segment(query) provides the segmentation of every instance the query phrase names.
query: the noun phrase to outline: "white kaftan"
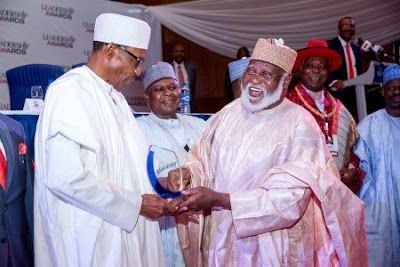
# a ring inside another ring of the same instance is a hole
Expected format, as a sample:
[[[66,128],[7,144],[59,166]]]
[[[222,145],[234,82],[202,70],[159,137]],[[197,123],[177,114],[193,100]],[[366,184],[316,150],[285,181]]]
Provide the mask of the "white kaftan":
[[[276,107],[255,113],[251,113],[244,109],[239,99],[227,105],[219,112],[209,119],[208,126],[198,144],[193,147],[185,164],[192,172],[193,186],[201,185],[209,187],[217,191],[230,194],[231,211],[216,206],[212,208],[211,215],[200,221],[199,241],[201,245],[204,265],[213,266],[361,266],[367,265],[364,208],[362,202],[340,181],[338,171],[325,143],[325,140],[313,117],[303,108],[285,99]],[[201,262],[196,256],[196,252],[192,252],[194,261]]]
[[[146,165],[147,142],[124,97],[87,67],[83,66],[70,71],[55,81],[47,91],[44,108],[39,118],[35,139],[36,171],[34,196],[35,258],[36,266],[160,266],[164,265],[158,221],[152,221],[140,215],[141,194],[154,193],[147,178]]]
[[[177,119],[162,119],[157,117],[153,112],[148,115],[137,118],[138,123],[144,129],[147,139],[150,144],[169,149],[175,152],[178,158],[179,164],[182,165],[187,157],[187,151],[183,148],[187,145],[190,150],[194,143],[198,140],[205,129],[207,124],[204,120],[192,116],[177,114]],[[181,236],[181,243],[180,245],[176,226],[175,217],[169,216],[164,216],[159,219],[161,234],[165,256],[167,261],[167,266],[172,267],[185,266],[185,262],[182,253],[182,249],[186,252],[189,245]],[[171,162],[167,162],[166,166],[173,166],[169,168],[160,167],[161,171],[159,175],[166,177],[168,172],[177,166]],[[191,255],[184,255],[187,258]],[[187,234],[187,229],[183,231]],[[180,225],[178,227],[185,227]]]

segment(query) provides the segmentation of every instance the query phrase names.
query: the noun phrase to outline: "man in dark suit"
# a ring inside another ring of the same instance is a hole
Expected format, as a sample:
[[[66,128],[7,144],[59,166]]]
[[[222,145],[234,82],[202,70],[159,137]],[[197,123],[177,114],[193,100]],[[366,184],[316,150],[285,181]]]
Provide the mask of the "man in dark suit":
[[[172,56],[173,60],[171,63],[174,68],[177,78],[178,78],[179,86],[182,87],[183,82],[187,82],[190,89],[191,101],[191,112],[195,112],[195,104],[194,100],[196,88],[196,75],[197,75],[195,66],[185,61],[184,46],[181,44],[175,44],[172,50]],[[182,76],[180,77],[179,73],[181,70]]]
[[[0,219],[0,266],[33,266],[33,162],[27,150],[25,135],[22,125],[18,122],[0,113]]]
[[[342,64],[331,76],[328,81],[330,91],[333,96],[341,101],[355,118],[357,118],[357,110],[355,88],[354,86],[345,88],[344,81],[354,78],[361,73],[361,65],[360,48],[351,42],[352,38],[355,33],[355,21],[350,17],[342,17],[338,23],[338,36],[335,38],[327,41],[328,47],[337,51],[342,56]]]

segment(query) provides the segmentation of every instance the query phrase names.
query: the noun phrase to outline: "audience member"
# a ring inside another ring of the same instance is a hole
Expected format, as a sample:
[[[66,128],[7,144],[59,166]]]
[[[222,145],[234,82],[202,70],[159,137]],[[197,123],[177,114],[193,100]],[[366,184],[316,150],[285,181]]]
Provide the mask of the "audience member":
[[[26,137],[22,125],[18,122],[0,113],[0,204],[2,208],[0,214],[0,266],[8,267],[15,266],[33,266],[33,163],[28,150],[27,152]]]
[[[155,195],[147,176],[146,166],[147,142],[126,101],[120,91],[131,83],[132,77],[141,75],[141,64],[146,56],[151,30],[146,22],[130,17],[109,13],[98,15],[95,23],[93,51],[86,65],[71,70],[52,83],[47,92],[44,108],[40,115],[37,127],[35,143],[36,169],[34,198],[35,234],[35,266],[164,266],[165,259],[163,255],[159,228],[157,218],[174,212],[173,203]]]
[[[192,149],[183,169],[185,184],[191,180],[192,189],[183,190],[186,200],[180,206],[179,211],[185,210],[196,211],[203,210],[211,207],[211,214],[199,223],[204,266],[294,266],[298,265],[311,266],[367,266],[367,253],[364,223],[364,208],[362,203],[339,179],[339,173],[325,143],[325,139],[316,122],[309,112],[285,98],[287,87],[290,81],[292,68],[296,58],[296,52],[284,45],[282,40],[270,39],[259,39],[255,47],[249,64],[242,79],[242,93],[241,98],[226,106],[211,118],[205,131],[200,140]],[[169,172],[169,188],[176,189],[179,184],[176,170]],[[193,251],[193,259],[197,256]]]
[[[226,98],[228,103],[234,100],[235,99],[234,96],[233,87],[229,73],[229,68],[227,68],[225,73],[224,90]],[[242,59],[243,57],[247,57],[246,58],[250,57],[250,53],[247,47],[243,46],[237,50],[236,56],[236,60]]]
[[[361,121],[357,127],[360,135],[360,138],[355,147],[354,151],[360,159],[360,166],[365,172],[365,178],[359,194],[365,204],[366,214],[366,228],[368,244],[368,260],[370,266],[400,266],[400,169],[400,74],[400,65],[392,65],[384,70],[383,77],[383,85],[381,91],[385,104],[385,108],[377,111],[369,115]]]
[[[195,112],[195,102],[197,74],[195,66],[191,64],[186,61],[184,46],[181,44],[177,44],[173,46],[172,52],[172,56],[173,60],[171,63],[174,68],[179,86],[182,87],[184,81],[187,83],[190,89],[191,101],[191,113]]]
[[[362,183],[362,172],[358,168],[359,161],[352,151],[354,145],[358,136],[356,129],[356,124],[351,114],[341,102],[333,97],[324,86],[330,73],[335,71],[341,64],[342,59],[336,51],[327,47],[327,42],[318,40],[312,40],[307,44],[307,48],[299,50],[297,56],[294,67],[300,70],[300,81],[294,89],[288,92],[287,97],[295,103],[300,105],[310,112],[317,122],[325,138],[327,144],[332,156],[336,163],[341,175],[341,179],[353,192],[357,193]]]
[[[188,151],[200,137],[206,126],[206,121],[196,117],[187,115],[177,114],[176,111],[180,103],[180,88],[173,68],[169,63],[163,62],[159,62],[146,71],[143,76],[143,84],[146,89],[145,96],[149,103],[152,112],[147,116],[138,117],[138,123],[144,130],[149,143],[153,145],[171,150],[175,152],[177,156],[179,165],[183,164],[187,156]],[[187,237],[188,231],[188,223],[187,216],[180,215],[175,218],[171,216],[166,216],[159,218],[163,247],[167,262],[167,266],[185,266],[185,262],[189,263],[189,246]],[[176,166],[176,161],[172,162],[168,159],[157,169],[162,170],[159,175],[166,177],[170,169]],[[179,240],[176,229],[177,223],[179,228]]]
[[[244,72],[247,67],[250,60],[250,58],[248,58],[244,57],[244,58],[234,61],[228,64],[229,75],[232,87],[233,97],[233,99],[238,99],[241,95],[241,85],[242,79]]]
[[[331,94],[340,100],[355,118],[357,118],[357,109],[355,89],[354,85],[350,87],[345,87],[343,82],[354,78],[361,73],[361,63],[360,48],[356,45],[352,43],[352,39],[355,33],[355,21],[350,17],[342,17],[338,23],[338,36],[332,39],[327,41],[328,47],[337,51],[342,56],[342,63],[336,71],[332,73],[328,81]]]

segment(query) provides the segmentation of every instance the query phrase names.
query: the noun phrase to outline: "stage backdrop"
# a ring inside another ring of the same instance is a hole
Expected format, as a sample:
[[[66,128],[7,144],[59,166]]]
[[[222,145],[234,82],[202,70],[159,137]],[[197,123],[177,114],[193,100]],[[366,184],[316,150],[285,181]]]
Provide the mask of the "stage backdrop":
[[[152,28],[149,50],[143,69],[147,68],[162,59],[161,24],[141,5],[125,4],[102,0],[32,0],[28,1],[0,0],[0,110],[9,110],[9,91],[5,72],[9,69],[22,65],[34,63],[41,63],[59,65],[64,67],[66,71],[70,69],[72,65],[86,61],[91,52],[95,19],[100,13],[108,12],[117,13],[145,20]],[[123,91],[129,103],[135,111],[148,111],[149,109],[143,97],[144,90],[141,81],[136,81],[131,88],[127,88]]]

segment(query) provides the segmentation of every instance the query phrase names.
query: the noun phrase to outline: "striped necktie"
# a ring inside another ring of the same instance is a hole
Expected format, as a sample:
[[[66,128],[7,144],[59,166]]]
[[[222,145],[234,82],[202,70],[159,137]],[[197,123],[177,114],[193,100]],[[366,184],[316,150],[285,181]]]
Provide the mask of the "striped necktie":
[[[348,44],[346,44],[345,48],[347,61],[348,71],[348,79],[351,79],[355,77],[354,70],[354,68],[350,51],[350,45]]]
[[[177,77],[178,75],[177,79],[178,77],[179,86],[182,87],[184,81],[184,77],[183,72],[181,68],[181,65],[178,65],[177,68]]]

